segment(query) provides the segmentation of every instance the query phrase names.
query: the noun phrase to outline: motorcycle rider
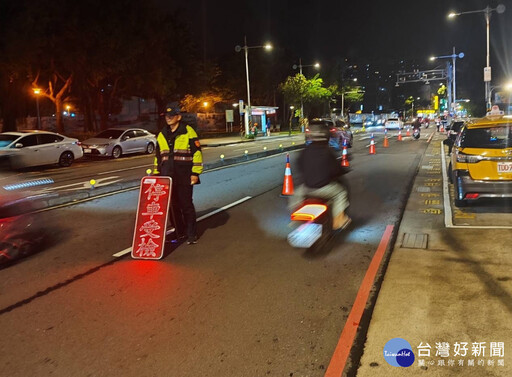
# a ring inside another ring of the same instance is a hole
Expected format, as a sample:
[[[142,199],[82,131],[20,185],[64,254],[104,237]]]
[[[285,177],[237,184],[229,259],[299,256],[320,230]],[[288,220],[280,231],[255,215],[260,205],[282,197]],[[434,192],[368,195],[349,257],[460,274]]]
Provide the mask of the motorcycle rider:
[[[419,119],[417,118],[416,118],[413,123],[413,138],[415,139],[419,139],[420,137],[420,133],[421,123]]]
[[[291,199],[290,203],[294,210],[304,201],[305,196],[315,197],[332,200],[333,230],[340,230],[345,228],[351,223],[351,219],[346,215],[345,211],[349,204],[347,192],[344,186],[339,182],[339,178],[348,171],[337,161],[336,156],[328,144],[330,133],[330,127],[326,122],[318,119],[313,119],[309,124],[308,128],[311,138],[311,143],[304,148],[301,152],[298,159],[297,166],[304,179],[304,183],[297,188],[294,195]]]
[[[421,120],[420,122],[419,118],[416,118],[413,123],[412,126],[413,124],[413,130],[417,130],[417,129],[419,130],[421,126]]]

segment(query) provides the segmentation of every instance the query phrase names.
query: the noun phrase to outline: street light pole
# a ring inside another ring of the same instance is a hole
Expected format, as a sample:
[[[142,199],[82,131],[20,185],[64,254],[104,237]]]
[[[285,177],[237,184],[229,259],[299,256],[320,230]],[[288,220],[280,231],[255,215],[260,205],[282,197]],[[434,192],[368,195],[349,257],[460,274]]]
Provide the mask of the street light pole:
[[[245,123],[245,134],[249,136],[249,129],[252,122],[252,115],[250,93],[250,82],[249,75],[248,52],[249,48],[264,48],[268,50],[272,49],[272,47],[269,43],[263,46],[250,46],[252,47],[247,46],[247,39],[244,35],[244,46],[238,46],[240,45],[235,46],[235,51],[239,53],[242,49],[244,50],[245,60],[246,75],[247,97],[247,105],[245,113],[247,117],[247,121]]]
[[[452,51],[453,51],[452,55],[441,56],[431,57],[430,60],[434,60],[444,58],[452,58],[451,77],[451,82],[449,86],[448,96],[449,98],[449,105],[451,109],[453,103],[454,105],[457,99],[456,92],[456,59],[465,57],[463,52],[456,54],[454,46]],[[449,70],[450,70],[449,64],[447,64],[447,75],[450,79],[450,74]]]
[[[456,93],[456,60],[457,56],[455,53],[455,48],[454,46],[452,52],[452,56],[453,80],[453,89],[452,93],[453,97],[453,103],[456,103],[457,98]]]
[[[37,129],[40,130],[41,128],[41,123],[39,107],[39,97],[37,94],[36,99],[37,117]]]
[[[249,135],[249,129],[252,123],[252,112],[251,108],[250,89],[249,69],[248,60],[248,53],[247,40],[245,35],[244,38],[244,47],[245,58],[246,76],[247,96],[248,102],[246,110],[247,114],[247,122],[245,123],[245,127],[246,135]]]
[[[340,114],[341,118],[344,122],[345,119],[344,114],[344,112],[345,93],[342,87],[341,96],[341,109]]]
[[[301,106],[300,119],[300,123],[302,124],[304,116],[303,104],[303,100],[302,89],[301,92]],[[299,58],[299,71],[301,76],[303,75],[302,68],[303,67],[302,64],[301,58]]]
[[[299,60],[299,65],[292,65],[293,69],[299,68],[299,72],[302,77],[303,75],[303,67],[312,67],[319,68],[320,66],[320,64],[318,62],[314,64],[308,65],[302,65],[302,61],[300,57]],[[304,112],[303,105],[303,101],[302,90],[301,93],[301,101],[300,120],[300,121],[303,126]],[[304,130],[301,131],[304,132]]]
[[[36,96],[36,100],[37,116],[37,129],[40,130],[41,128],[41,123],[39,107],[39,97],[41,90],[37,88],[34,88],[33,91]]]
[[[491,12],[496,11],[499,15],[505,11],[505,5],[499,4],[496,8],[492,8],[488,5],[485,9],[481,10],[461,12],[457,13],[451,13],[447,16],[450,18],[461,15],[465,14],[480,13],[484,13],[485,18],[486,22],[486,66],[484,69],[485,97],[487,110],[490,110],[491,104],[491,95],[490,91],[491,87],[491,79],[490,52],[490,22]]]

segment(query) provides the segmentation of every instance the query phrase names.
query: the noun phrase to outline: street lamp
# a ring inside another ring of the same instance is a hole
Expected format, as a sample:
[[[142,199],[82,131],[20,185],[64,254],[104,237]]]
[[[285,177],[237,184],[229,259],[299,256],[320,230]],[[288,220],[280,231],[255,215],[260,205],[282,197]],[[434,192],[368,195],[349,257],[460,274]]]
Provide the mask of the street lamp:
[[[453,47],[453,51],[452,55],[436,56],[431,57],[430,59],[431,61],[444,58],[451,58],[452,60],[452,90],[453,102],[452,101],[452,99],[449,99],[450,103],[450,107],[451,107],[451,103],[455,103],[456,103],[457,99],[456,92],[456,58],[460,58],[461,60],[464,56],[464,53],[460,52],[462,53],[456,54],[455,51],[455,47]]]
[[[33,88],[33,91],[36,96],[36,100],[37,116],[37,129],[41,129],[41,123],[39,107],[39,96],[41,93],[41,89],[37,88]]]
[[[302,68],[307,67],[314,67],[317,69],[321,68],[320,67],[320,63],[317,62],[313,64],[307,65],[302,65],[302,62],[300,57],[299,60],[299,65],[295,65],[295,64],[292,66],[294,70],[295,69],[299,68],[299,72],[302,76],[303,75]]]
[[[317,69],[321,68],[320,67],[320,63],[317,62],[313,64],[307,65],[302,65],[302,61],[300,57],[299,60],[299,64],[298,66],[294,64],[291,68],[295,69],[299,68],[299,71],[300,75],[303,75],[302,69],[304,68],[302,67],[313,67]],[[301,123],[303,122],[304,114],[303,108],[303,104],[302,91],[301,92],[301,111],[300,115]]]
[[[238,46],[240,45],[235,46],[235,52],[239,52],[244,49],[245,57],[246,76],[247,92],[247,106],[245,114],[247,114],[245,125],[245,134],[248,135],[249,133],[249,124],[252,123],[252,117],[250,97],[250,84],[249,75],[248,52],[249,49],[259,48],[263,48],[267,50],[270,50],[274,47],[269,43],[262,46],[247,46],[247,39],[244,35],[244,46]]]
[[[490,82],[491,82],[490,52],[489,42],[490,26],[490,22],[491,12],[496,11],[499,15],[505,11],[505,5],[501,4],[496,7],[497,8],[492,8],[488,6],[482,10],[471,11],[461,12],[453,12],[448,15],[449,18],[453,18],[457,16],[465,14],[480,13],[484,13],[486,22],[486,40],[487,44],[486,51],[486,66],[484,69],[484,79],[485,87],[486,105],[488,110],[490,110],[491,104]]]
[[[345,119],[344,116],[344,98],[345,94],[361,93],[360,92],[359,90],[346,92],[344,90],[344,80],[343,76],[344,72],[342,72],[341,79],[341,97],[342,95],[341,104],[341,110],[340,115],[343,121]],[[355,83],[359,81],[358,80],[357,77],[353,77],[355,78],[349,79]]]
[[[510,113],[510,107],[512,88],[512,82],[508,82],[508,83],[501,85],[496,86],[492,86],[490,89],[490,96],[492,100],[492,95],[494,90],[501,88],[508,92],[509,94],[509,98],[508,111],[506,112]]]
[[[290,115],[289,128],[289,136],[291,136],[291,130],[293,115],[295,107],[293,105],[289,107],[291,111]]]

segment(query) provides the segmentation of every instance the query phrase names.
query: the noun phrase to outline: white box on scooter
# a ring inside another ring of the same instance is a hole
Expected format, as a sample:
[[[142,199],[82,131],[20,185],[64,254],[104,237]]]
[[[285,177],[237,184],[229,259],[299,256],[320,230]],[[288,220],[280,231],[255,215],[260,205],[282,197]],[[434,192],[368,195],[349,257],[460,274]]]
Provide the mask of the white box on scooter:
[[[321,237],[322,233],[322,225],[315,223],[310,222],[303,224],[293,231],[288,235],[287,239],[290,245],[297,248],[309,248]]]

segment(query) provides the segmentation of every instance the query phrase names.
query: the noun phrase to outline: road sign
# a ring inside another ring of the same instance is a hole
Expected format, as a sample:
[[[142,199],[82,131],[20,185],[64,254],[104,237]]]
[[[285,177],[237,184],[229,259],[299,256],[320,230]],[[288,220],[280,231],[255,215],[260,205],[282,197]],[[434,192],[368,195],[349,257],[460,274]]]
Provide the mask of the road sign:
[[[233,110],[225,110],[226,116],[226,122],[229,123],[234,122],[234,114]]]
[[[491,80],[491,67],[484,67],[484,82],[490,82]]]
[[[171,198],[172,182],[171,177],[155,176],[142,177],[137,212],[131,256],[135,259],[161,259],[164,251],[168,212]]]

